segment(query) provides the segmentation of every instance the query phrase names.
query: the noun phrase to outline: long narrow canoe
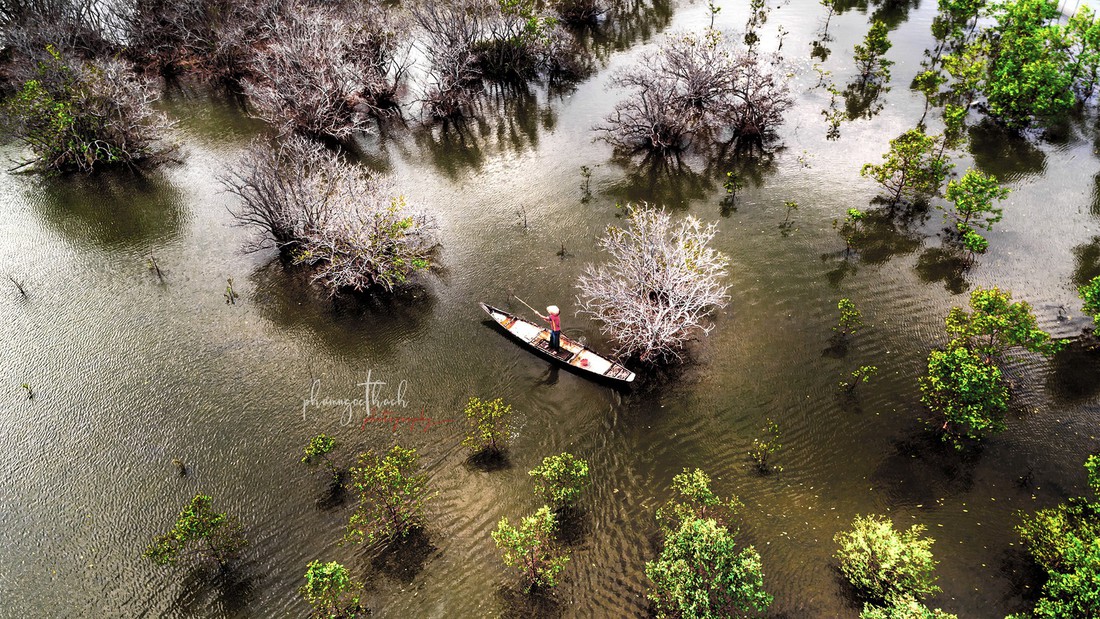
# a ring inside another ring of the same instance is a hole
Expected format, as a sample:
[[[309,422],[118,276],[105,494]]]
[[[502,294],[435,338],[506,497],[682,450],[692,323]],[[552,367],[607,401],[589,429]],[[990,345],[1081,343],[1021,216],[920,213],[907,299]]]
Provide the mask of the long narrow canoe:
[[[513,314],[486,304],[479,303],[483,310],[512,335],[539,353],[566,365],[575,371],[618,382],[629,383],[635,379],[635,374],[616,362],[603,357],[579,343],[562,335],[560,339],[560,347],[558,351],[552,351],[549,346],[550,330],[523,319]]]

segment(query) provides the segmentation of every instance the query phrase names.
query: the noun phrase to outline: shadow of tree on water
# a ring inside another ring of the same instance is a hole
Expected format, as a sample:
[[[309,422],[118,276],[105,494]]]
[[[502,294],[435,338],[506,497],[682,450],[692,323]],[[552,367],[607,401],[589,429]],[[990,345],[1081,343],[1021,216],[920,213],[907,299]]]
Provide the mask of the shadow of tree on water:
[[[258,571],[252,561],[237,560],[222,568],[212,563],[203,563],[189,567],[180,580],[179,592],[169,608],[168,617],[177,615],[201,617],[220,616],[239,616],[249,608],[254,598],[261,579],[257,575]]]
[[[928,509],[934,508],[939,501],[947,497],[967,494],[972,490],[975,480],[975,469],[981,460],[984,450],[981,444],[971,445],[959,451],[941,439],[938,433],[916,421],[910,428],[908,436],[893,442],[894,450],[884,458],[871,475],[870,479],[876,487],[882,488],[892,505],[919,504]]]
[[[397,289],[392,293],[341,294],[331,298],[320,286],[310,283],[310,269],[291,266],[277,258],[250,274],[252,289],[249,301],[256,306],[263,317],[289,332],[305,332],[311,339],[319,342],[330,351],[352,358],[389,357],[400,344],[420,331],[433,314],[436,298],[424,284],[412,283]]]
[[[1052,357],[1050,365],[1051,370],[1047,376],[1046,387],[1057,402],[1064,404],[1073,404],[1092,399],[1100,392],[1100,344],[1092,334],[1070,340],[1068,346]]]
[[[919,255],[915,268],[921,282],[930,283],[942,282],[946,290],[953,294],[960,294],[967,291],[970,285],[965,276],[967,269],[967,265],[963,256],[958,252],[942,247],[930,247]]]
[[[496,591],[503,610],[500,616],[503,619],[553,619],[565,616],[565,607],[552,590],[537,589],[529,593],[521,590],[518,585],[503,585]]]
[[[1046,155],[1032,141],[1017,133],[1002,127],[985,117],[981,122],[969,128],[970,147],[974,160],[975,167],[984,173],[996,176],[1003,185],[1031,175],[1043,174],[1046,167]]]
[[[1085,286],[1094,277],[1100,276],[1100,236],[1096,236],[1089,242],[1078,246],[1073,249],[1075,267],[1071,279],[1075,287]]]
[[[393,579],[406,584],[411,584],[423,570],[427,562],[438,550],[425,529],[419,527],[412,530],[404,537],[398,538],[381,547],[371,559],[370,564],[372,569]]]

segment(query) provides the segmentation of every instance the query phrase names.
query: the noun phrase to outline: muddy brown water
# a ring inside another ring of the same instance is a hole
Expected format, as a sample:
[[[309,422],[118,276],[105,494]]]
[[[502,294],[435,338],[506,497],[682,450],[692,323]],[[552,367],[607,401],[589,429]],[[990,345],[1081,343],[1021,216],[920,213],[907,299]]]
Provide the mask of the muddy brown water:
[[[622,94],[607,88],[608,73],[635,60],[666,32],[704,27],[708,18],[705,4],[663,5],[595,42],[601,70],[574,90],[508,93],[463,134],[398,129],[362,142],[365,164],[392,174],[396,188],[440,220],[442,269],[396,297],[330,301],[268,252],[244,253],[250,232],[235,226],[217,177],[263,127],[217,99],[189,90],[169,92],[165,107],[178,121],[183,160],[139,179],[106,175],[90,179],[0,175],[0,265],[27,285],[28,300],[7,287],[0,296],[0,448],[0,616],[277,617],[307,614],[296,591],[308,560],[340,560],[368,585],[367,604],[382,617],[637,616],[646,614],[644,563],[655,555],[654,509],[668,498],[671,477],[685,467],[704,467],[719,490],[746,502],[741,537],[760,550],[776,617],[856,617],[859,611],[833,567],[833,536],[857,514],[887,513],[900,525],[923,524],[934,538],[941,592],[929,602],[964,617],[1000,617],[1023,608],[1036,582],[1012,530],[1018,510],[1035,510],[1086,490],[1082,461],[1099,447],[1100,358],[1074,349],[1051,361],[1027,357],[1008,366],[1015,399],[1006,432],[964,456],[945,449],[923,431],[917,384],[929,349],[944,343],[943,316],[975,287],[999,285],[1033,304],[1042,326],[1063,337],[1084,327],[1074,287],[1100,272],[1100,173],[1093,120],[1082,120],[1057,135],[1016,139],[972,117],[971,150],[955,156],[956,172],[976,165],[1012,187],[986,256],[960,277],[939,251],[942,218],[936,209],[902,227],[879,220],[863,256],[846,262],[832,222],[850,207],[867,208],[877,188],[858,173],[921,116],[922,99],[906,87],[931,39],[932,1],[887,10],[859,4],[832,17],[827,68],[840,86],[852,76],[851,50],[876,10],[892,22],[893,83],[877,116],[843,124],[839,141],[827,141],[821,110],[829,104],[808,54],[825,17],[820,4],[801,0],[773,7],[763,39],[772,46],[782,25],[795,102],[781,130],[781,147],[765,164],[743,167],[748,182],[734,209],[721,207],[723,169],[692,158],[676,175],[616,160],[590,131]],[[565,332],[607,350],[597,324],[574,314],[574,280],[586,264],[603,259],[594,241],[626,200],[648,200],[720,224],[715,245],[731,257],[729,306],[716,314],[713,333],[690,347],[692,361],[673,377],[646,377],[630,392],[615,391],[547,364],[486,323],[478,300],[527,311],[509,296],[563,307]],[[358,451],[398,443],[419,449],[434,492],[425,535],[390,553],[338,544],[352,507],[297,463],[309,435],[324,431],[342,441],[337,457],[346,465]],[[572,559],[553,599],[530,602],[517,594],[489,534],[503,515],[513,520],[538,508],[527,473],[545,456],[565,449],[589,460],[595,482],[569,538]],[[201,572],[155,568],[139,555],[153,535],[167,528],[183,503],[200,490],[241,519],[253,544],[231,577],[211,582]],[[517,424],[508,466],[488,471],[467,464],[458,419],[470,395],[504,398],[517,409]],[[362,412],[322,403],[302,407],[315,383],[319,400],[357,398],[367,378],[382,382],[394,409],[439,422],[428,429],[361,422]],[[781,427],[780,475],[758,476],[745,455],[768,418]],[[853,298],[868,323],[842,358],[828,351],[839,297]],[[880,373],[853,400],[837,397],[837,382],[860,364],[876,364]],[[724,4],[717,26],[734,29],[745,22],[745,6]],[[592,168],[591,201],[581,203],[581,165]],[[787,234],[781,227],[787,199],[799,202]],[[231,277],[241,299],[227,306],[222,292]],[[166,272],[163,284],[146,267],[151,254]],[[185,461],[190,474],[180,478],[172,459]],[[29,402],[19,386],[26,381],[36,393]]]

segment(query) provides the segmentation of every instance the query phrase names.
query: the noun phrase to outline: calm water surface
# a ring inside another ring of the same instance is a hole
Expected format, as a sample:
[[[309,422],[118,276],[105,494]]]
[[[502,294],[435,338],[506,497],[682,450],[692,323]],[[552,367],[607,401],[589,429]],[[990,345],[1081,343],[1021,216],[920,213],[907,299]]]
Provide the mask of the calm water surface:
[[[440,220],[442,269],[394,298],[330,301],[268,252],[242,252],[251,233],[234,225],[218,177],[263,127],[200,92],[171,92],[165,106],[177,120],[183,160],[146,176],[54,179],[0,174],[0,265],[27,284],[29,300],[7,287],[0,296],[0,493],[0,615],[16,617],[281,617],[307,614],[296,590],[309,559],[342,560],[368,586],[367,604],[381,617],[636,616],[646,614],[644,562],[656,555],[654,509],[668,498],[671,477],[685,467],[703,467],[714,476],[716,489],[746,501],[742,538],[761,551],[775,617],[857,617],[832,563],[833,536],[857,514],[886,513],[900,524],[923,523],[934,538],[942,593],[929,601],[962,617],[1000,617],[1023,608],[1035,581],[1012,530],[1017,512],[1054,504],[1086,489],[1082,461],[1099,447],[1100,358],[1070,351],[1051,361],[1029,358],[1008,367],[1016,399],[1007,430],[974,454],[951,454],[923,431],[917,384],[929,349],[944,343],[943,316],[976,286],[1002,286],[1033,305],[1043,327],[1067,337],[1085,326],[1074,287],[1100,272],[1100,172],[1093,121],[1082,121],[1056,136],[1020,141],[980,123],[971,131],[972,152],[955,156],[956,171],[972,166],[996,174],[1013,189],[985,256],[961,278],[942,259],[938,210],[900,226],[878,218],[872,246],[847,263],[831,222],[850,207],[867,208],[877,189],[858,172],[920,118],[922,99],[906,88],[931,40],[932,1],[880,12],[893,24],[893,85],[876,117],[843,124],[840,140],[826,141],[821,111],[828,103],[808,53],[825,17],[816,1],[796,0],[773,9],[765,30],[773,49],[782,25],[796,103],[782,129],[782,147],[764,164],[741,164],[749,182],[733,211],[720,206],[725,167],[697,160],[673,176],[616,160],[591,131],[622,94],[607,88],[608,73],[635,60],[665,32],[701,28],[708,19],[705,5],[658,6],[597,43],[600,71],[573,91],[507,93],[487,103],[486,119],[461,134],[398,129],[362,141],[365,164],[392,174],[397,188]],[[603,259],[594,242],[627,200],[649,200],[720,224],[716,245],[731,256],[730,302],[676,377],[653,377],[622,394],[547,365],[486,324],[478,300],[522,309],[509,295],[565,308],[565,332],[607,349],[597,325],[573,314],[575,278],[585,265]],[[323,480],[297,463],[302,446],[318,431],[336,435],[344,464],[361,450],[399,443],[419,449],[434,491],[427,536],[392,554],[337,544],[352,506],[326,495]],[[585,516],[569,540],[574,555],[554,600],[532,604],[517,595],[489,535],[502,515],[514,519],[538,508],[527,473],[545,456],[566,449],[589,460],[595,477]],[[231,579],[210,584],[201,572],[155,568],[139,555],[197,491],[241,518],[253,544]],[[468,396],[504,397],[519,413],[509,467],[489,472],[467,465],[458,416]],[[302,408],[315,380],[320,398],[356,398],[368,375],[392,388],[407,380],[406,409],[442,422],[428,430],[346,422],[338,406]],[[877,7],[858,5],[833,17],[826,68],[840,87],[852,76],[851,51]],[[852,297],[869,323],[842,358],[827,353],[838,298]],[[767,418],[782,429],[781,475],[757,476],[745,455]],[[854,400],[838,398],[836,386],[846,373],[867,362],[881,370]],[[719,27],[743,25],[745,7],[724,2]],[[592,167],[592,201],[580,202],[581,165]],[[787,199],[799,203],[789,235],[779,228]],[[241,300],[228,306],[221,293],[232,277]],[[163,284],[146,267],[151,254],[166,272]],[[173,458],[186,461],[191,474],[178,477]],[[19,387],[26,381],[37,393],[30,402]]]

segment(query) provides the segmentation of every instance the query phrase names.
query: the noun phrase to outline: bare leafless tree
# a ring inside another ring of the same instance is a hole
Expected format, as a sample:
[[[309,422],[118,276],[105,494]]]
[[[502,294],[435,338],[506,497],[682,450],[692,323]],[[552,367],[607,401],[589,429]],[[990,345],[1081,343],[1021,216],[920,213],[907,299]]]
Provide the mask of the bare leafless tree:
[[[785,79],[754,52],[737,48],[733,40],[712,29],[705,29],[702,34],[678,34],[668,36],[656,52],[645,55],[639,64],[621,71],[612,78],[612,86],[632,90],[632,95],[621,101],[604,123],[596,128],[602,138],[624,152],[653,151],[670,154],[680,152],[701,139],[709,142],[733,140],[746,146],[762,144],[791,103]]]
[[[692,117],[692,110],[682,104],[674,85],[670,80],[652,80],[647,73],[627,71],[613,77],[612,83],[617,86],[634,90],[632,95],[618,103],[603,125],[596,127],[602,138],[623,151],[656,151],[662,153],[680,152],[689,146],[698,128]]]
[[[150,72],[166,75],[189,75],[205,80],[236,83],[249,74],[254,49],[269,38],[277,18],[285,11],[285,0],[261,0],[253,2],[240,2],[236,0],[134,0],[133,9],[124,15],[123,28],[127,41],[127,52],[133,61]]]
[[[409,10],[421,31],[421,50],[429,62],[427,84],[424,90],[422,102],[428,117],[442,119],[460,116],[466,112],[473,100],[481,90],[481,72],[477,65],[477,54],[473,46],[484,36],[484,19],[479,0],[457,0],[453,2],[413,2]]]
[[[553,80],[572,79],[585,75],[590,68],[572,34],[558,24],[556,18],[533,1],[502,2],[495,0],[458,0],[446,3],[419,0],[411,4],[410,10],[422,33],[421,52],[429,60],[428,75],[422,101],[426,114],[433,119],[446,119],[468,113],[477,97],[483,93],[483,80],[522,82],[538,78]]]
[[[371,130],[372,119],[398,113],[397,91],[408,65],[408,55],[399,48],[397,33],[390,25],[385,12],[371,4],[325,8],[296,5],[276,21],[269,43],[255,54],[253,77],[244,82],[245,90],[259,117],[286,131],[294,131],[313,137],[347,140],[357,133]]]
[[[674,224],[667,211],[643,205],[628,205],[629,228],[610,226],[599,244],[611,257],[606,265],[588,267],[578,281],[580,310],[603,322],[601,330],[618,341],[617,354],[636,356],[645,361],[657,362],[681,358],[680,353],[685,343],[699,332],[709,333],[708,316],[713,310],[726,304],[728,287],[722,281],[727,272],[728,260],[726,256],[708,246],[717,231],[716,224],[703,224],[691,215]]]
[[[12,28],[48,22],[56,26],[74,27],[76,31],[83,30],[103,33],[112,14],[111,4],[96,0],[0,0],[0,32],[6,32]],[[55,41],[56,46],[64,41]]]
[[[331,196],[326,187],[325,174],[331,170],[343,171],[334,154],[325,152],[321,146],[296,136],[273,145],[263,140],[256,139],[239,161],[222,180],[227,189],[238,196],[242,202],[232,213],[240,224],[256,228],[263,232],[255,248],[266,247],[271,241],[279,250],[291,251],[304,239],[308,232],[324,225],[326,216],[337,206],[329,205]]]
[[[0,0],[0,84],[7,82],[13,86],[38,77],[38,64],[50,60],[48,46],[75,60],[86,61],[107,55],[117,50],[118,42],[110,37],[111,25],[117,21],[105,4],[96,0]]]
[[[735,139],[741,144],[754,147],[764,145],[774,134],[775,128],[782,123],[784,114],[792,105],[787,78],[777,71],[778,58],[775,63],[763,64],[759,56],[752,54],[743,54],[737,57],[733,91],[736,103],[728,112],[726,123]]]
[[[435,223],[424,213],[409,214],[404,197],[390,197],[382,192],[369,195],[370,201],[361,199],[355,210],[338,212],[303,243],[303,250],[295,255],[295,262],[315,266],[313,280],[321,283],[334,293],[341,290],[365,291],[374,286],[389,291],[406,282],[412,274],[429,268],[436,245]]]
[[[332,294],[349,289],[360,291],[375,287],[391,290],[416,272],[428,268],[436,244],[434,220],[422,214],[410,214],[403,198],[393,196],[387,183],[360,167],[348,162],[316,142],[294,134],[274,147],[264,140],[254,141],[241,160],[222,181],[229,191],[241,199],[233,214],[240,224],[260,229],[264,235],[257,247],[272,243],[296,264],[305,264],[314,267],[313,280],[322,283]]]

